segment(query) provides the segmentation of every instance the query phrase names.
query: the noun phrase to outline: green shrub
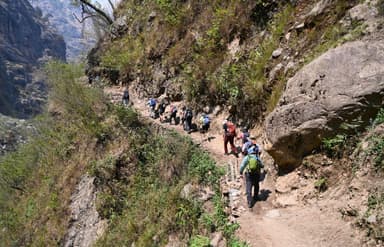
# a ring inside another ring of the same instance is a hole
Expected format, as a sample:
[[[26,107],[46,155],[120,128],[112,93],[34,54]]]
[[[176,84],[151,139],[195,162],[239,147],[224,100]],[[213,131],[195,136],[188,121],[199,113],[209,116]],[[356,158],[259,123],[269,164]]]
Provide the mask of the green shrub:
[[[384,123],[384,108],[383,108],[379,110],[378,114],[377,114],[375,119],[373,123],[374,125],[378,125]]]
[[[141,125],[138,119],[138,115],[136,111],[132,108],[130,107],[126,107],[122,105],[117,105],[113,107],[115,115],[118,117],[118,118],[122,126],[134,128],[135,127],[137,127]]]
[[[117,69],[123,72],[128,73],[134,71],[137,67],[138,62],[144,57],[144,52],[143,41],[141,37],[133,37],[128,35],[123,38],[118,40],[113,41],[108,48],[101,57],[101,65],[106,67],[111,68]]]
[[[374,192],[369,195],[367,202],[368,210],[384,209],[384,193]]]
[[[209,247],[210,245],[210,239],[207,237],[199,235],[192,237],[189,243],[189,247]]]
[[[376,6],[378,10],[380,15],[383,16],[384,14],[384,0],[378,0],[377,3],[377,5]]]
[[[384,171],[384,152],[383,154],[384,146],[384,137],[381,135],[374,135],[369,138],[369,142],[370,142],[369,148],[367,152],[367,154],[373,156],[374,158],[374,164],[376,171]],[[379,125],[383,123],[384,123],[384,108],[383,108],[381,109],[380,109],[375,118],[373,122],[373,126]]]
[[[86,132],[98,138],[102,143],[109,134],[107,129],[102,125],[102,121],[106,114],[107,107],[106,100],[101,89],[84,87],[77,79],[82,75],[83,70],[82,66],[70,64],[63,64],[59,62],[51,62],[46,65],[45,69],[48,77],[48,81],[51,88],[49,97],[56,109],[69,123],[82,129]]]
[[[275,49],[279,46],[281,37],[284,33],[293,12],[292,6],[288,5],[283,7],[283,10],[275,15],[267,28],[268,34],[261,42],[259,46],[246,54],[239,54],[239,59],[228,65],[224,65],[219,69],[213,70],[211,76],[208,76],[208,83],[210,86],[212,100],[220,104],[226,104],[238,107],[238,114],[241,114],[245,106],[254,105],[259,106],[263,104],[267,94],[264,89],[267,79],[266,70],[272,54]],[[251,119],[253,117],[247,111],[247,118]],[[255,108],[252,114],[257,114],[259,110]]]
[[[321,178],[316,181],[315,180],[314,187],[320,192],[322,192],[326,190],[327,188],[327,179],[323,177]]]
[[[217,188],[219,179],[221,173],[207,154],[193,146],[191,140],[180,136],[174,132],[169,132],[165,135],[160,136],[149,131],[136,133],[144,136],[142,142],[130,146],[131,159],[135,159],[135,168],[130,167],[130,175],[122,176],[115,176],[111,179],[101,179],[100,188],[104,191],[99,198],[98,211],[113,222],[109,229],[98,242],[97,246],[128,245],[134,243],[141,246],[149,246],[167,242],[169,234],[176,233],[183,237],[198,234],[202,227],[199,222],[207,221],[204,227],[210,228],[209,224],[217,225],[213,215],[210,224],[207,217],[203,220],[202,204],[192,199],[180,198],[180,192],[187,183],[199,181]],[[118,166],[111,165],[118,168],[112,174],[127,170],[130,163],[126,161],[118,161]],[[102,163],[94,162],[93,166],[102,167],[111,162],[99,161]],[[102,172],[97,176],[108,176]],[[153,242],[156,237],[158,242]]]
[[[237,239],[231,239],[229,242],[229,246],[232,247],[248,247],[250,246],[246,243]]]
[[[199,152],[195,152],[192,156],[188,166],[189,166],[189,172],[190,176],[198,177],[199,183],[203,184],[212,185],[217,185],[218,182],[220,178],[224,173],[223,169],[218,169],[215,164],[213,160],[211,159],[207,153]]]
[[[31,171],[36,165],[38,158],[38,151],[37,146],[31,144],[20,147],[18,151],[11,153],[0,159],[0,188],[4,190],[10,190],[15,189],[21,191],[26,190],[25,186],[25,182],[29,175]]]
[[[384,239],[384,226],[383,228],[384,218],[382,217],[382,213],[384,209],[384,192],[380,191],[381,190],[377,190],[369,194],[369,196],[367,202],[368,209],[364,215],[357,224],[364,228],[365,228],[367,232],[367,235],[377,241],[383,241]],[[368,221],[368,217],[370,217],[371,216],[376,216],[376,222],[372,222]]]
[[[156,3],[162,12],[164,13],[165,19],[170,25],[176,25],[180,23],[182,16],[181,10],[177,0],[156,0]]]
[[[328,156],[332,157],[336,157],[340,158],[344,149],[347,139],[347,136],[344,134],[339,134],[332,138],[322,140],[322,149],[326,152]]]
[[[370,138],[370,147],[368,151],[369,154],[375,157],[374,160],[374,165],[377,171],[384,171],[384,151],[383,153],[384,147],[384,138],[381,136],[375,136]]]

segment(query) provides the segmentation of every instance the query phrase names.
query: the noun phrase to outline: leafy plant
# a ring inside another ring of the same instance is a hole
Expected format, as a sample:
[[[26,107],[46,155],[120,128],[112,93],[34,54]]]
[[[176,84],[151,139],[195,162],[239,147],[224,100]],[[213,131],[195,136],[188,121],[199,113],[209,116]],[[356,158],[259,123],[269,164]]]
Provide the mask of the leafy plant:
[[[180,21],[181,16],[180,9],[178,3],[178,1],[172,0],[156,0],[156,3],[159,7],[164,13],[165,17],[165,19],[169,24],[174,25],[178,24]]]
[[[370,139],[371,144],[370,145],[369,154],[374,156],[374,164],[377,171],[384,171],[384,152],[383,154],[384,146],[384,138],[380,136],[375,136]]]
[[[326,190],[327,188],[327,179],[323,177],[321,178],[316,181],[315,180],[314,187],[320,192],[322,192]]]
[[[368,209],[362,219],[359,220],[358,225],[366,229],[367,235],[377,241],[384,241],[384,229],[383,225],[384,219],[381,214],[384,209],[384,194],[381,190],[377,190],[369,194],[367,202]],[[374,220],[369,220],[369,217],[374,217]]]
[[[237,239],[231,239],[229,242],[229,246],[232,247],[248,247],[250,246],[246,243]]]
[[[367,154],[373,156],[374,158],[374,165],[377,171],[384,171],[384,152],[383,154],[384,146],[384,137],[380,134],[378,135],[373,135],[367,140],[370,142],[369,147]],[[383,123],[384,123],[384,108],[380,109],[375,118],[372,125],[374,127]]]
[[[189,174],[198,178],[199,179],[199,183],[210,185],[216,185],[218,182],[220,178],[224,173],[224,169],[218,169],[213,161],[209,156],[207,153],[200,152],[198,153],[194,153],[191,158],[189,165],[190,169],[189,170]]]
[[[347,136],[344,134],[339,134],[332,138],[330,138],[324,139],[322,143],[322,148],[324,149],[328,156],[333,157],[338,157],[340,158],[342,154],[342,151],[347,140]]]
[[[189,247],[209,247],[210,245],[210,239],[207,237],[199,235],[192,237],[189,243]]]
[[[384,123],[384,108],[383,108],[379,110],[378,114],[377,114],[375,119],[373,123],[374,125],[378,125]]]

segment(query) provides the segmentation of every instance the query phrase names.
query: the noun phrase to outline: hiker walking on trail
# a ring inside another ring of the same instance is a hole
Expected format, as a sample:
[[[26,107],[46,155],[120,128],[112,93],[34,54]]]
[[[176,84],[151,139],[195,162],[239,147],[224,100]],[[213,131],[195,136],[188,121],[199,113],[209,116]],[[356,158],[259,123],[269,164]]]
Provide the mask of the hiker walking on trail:
[[[157,102],[155,98],[150,98],[147,103],[147,104],[151,110],[151,111],[155,111],[156,106]]]
[[[176,126],[177,124],[177,107],[175,105],[171,105],[170,107],[170,111],[169,124],[172,124],[172,119],[174,119],[174,122]]]
[[[159,115],[160,121],[161,122],[163,122],[164,118],[163,120],[163,115],[165,111],[166,107],[166,104],[164,100],[161,100],[160,105],[159,103],[158,108],[157,110]]]
[[[248,208],[252,208],[252,207],[257,200],[259,191],[259,184],[261,167],[262,168],[264,167],[259,157],[258,156],[259,151],[257,147],[253,146],[248,150],[248,154],[244,157],[240,166],[240,175],[242,176],[244,171],[245,173],[246,185],[246,191]],[[253,188],[254,192],[252,195],[252,189]]]
[[[248,139],[242,146],[242,153],[243,155],[247,155],[248,153],[248,149],[250,149],[254,144],[254,142],[250,139]]]
[[[122,102],[125,107],[126,106],[129,104],[129,93],[128,88],[125,88],[124,93],[123,91]]]
[[[208,130],[210,126],[210,119],[208,115],[204,114],[203,114],[200,119],[201,129],[199,130],[203,133],[206,133]]]
[[[250,140],[250,135],[249,131],[247,127],[244,127],[241,131],[241,132],[237,138],[237,139],[241,139],[242,140],[242,144],[244,144]]]
[[[183,126],[184,126],[184,130],[190,132],[192,128],[192,123],[193,113],[191,109],[189,108],[184,108],[184,112],[183,117],[182,117],[184,121]]]
[[[149,105],[150,111],[150,117],[155,118],[156,118],[156,110],[155,112],[157,102],[156,99],[152,98],[151,97],[147,103],[148,107]]]
[[[226,155],[230,154],[228,153],[228,149],[227,146],[229,141],[233,153],[236,155],[237,155],[237,149],[235,145],[234,144],[234,139],[236,136],[236,128],[235,124],[231,122],[226,119],[223,123],[224,135],[224,154]]]

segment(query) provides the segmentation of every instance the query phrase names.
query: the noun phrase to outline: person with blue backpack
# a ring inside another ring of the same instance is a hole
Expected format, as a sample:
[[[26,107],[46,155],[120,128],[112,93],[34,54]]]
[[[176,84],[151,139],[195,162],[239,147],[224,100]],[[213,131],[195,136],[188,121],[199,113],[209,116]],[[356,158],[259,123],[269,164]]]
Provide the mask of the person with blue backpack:
[[[148,107],[149,105],[150,111],[150,117],[155,118],[156,118],[156,113],[155,109],[156,109],[157,102],[155,98],[150,98],[147,103]]]
[[[201,117],[200,121],[201,123],[201,131],[202,133],[206,133],[210,127],[210,119],[208,115],[207,114],[203,114]]]
[[[243,159],[240,166],[240,174],[242,178],[244,172],[245,173],[246,185],[246,191],[248,208],[252,208],[252,207],[257,200],[259,191],[259,184],[261,169],[264,167],[258,155],[259,151],[257,146],[253,146],[246,152],[248,153]],[[252,194],[252,187],[254,191],[252,196]]]
[[[147,104],[153,112],[154,111],[155,111],[156,106],[157,102],[155,98],[150,98],[147,103]]]

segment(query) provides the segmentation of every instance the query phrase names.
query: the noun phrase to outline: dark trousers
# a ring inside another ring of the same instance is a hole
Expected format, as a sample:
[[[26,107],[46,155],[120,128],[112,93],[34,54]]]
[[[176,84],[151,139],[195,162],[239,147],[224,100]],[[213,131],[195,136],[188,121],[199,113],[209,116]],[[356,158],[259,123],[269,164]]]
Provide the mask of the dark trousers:
[[[185,130],[188,131],[190,131],[192,126],[192,117],[186,117],[185,121],[185,125],[183,126],[185,126]]]
[[[229,135],[229,136],[225,134],[224,135],[224,150],[226,155],[228,153],[228,149],[227,146],[229,141],[232,151],[233,152],[236,154],[237,152],[237,150],[234,144],[234,137],[233,135]]]
[[[209,129],[210,125],[210,123],[206,123],[202,125],[201,130],[202,133],[206,133]]]
[[[246,190],[248,206],[251,207],[252,205],[252,200],[256,201],[259,191],[259,185],[260,173],[258,173],[252,174],[247,172],[245,173],[246,183]],[[252,193],[252,186],[254,190],[253,196]]]
[[[172,112],[170,116],[170,123],[169,121],[170,125],[172,123],[172,119],[174,119],[175,124],[177,124],[176,116],[176,112]]]

